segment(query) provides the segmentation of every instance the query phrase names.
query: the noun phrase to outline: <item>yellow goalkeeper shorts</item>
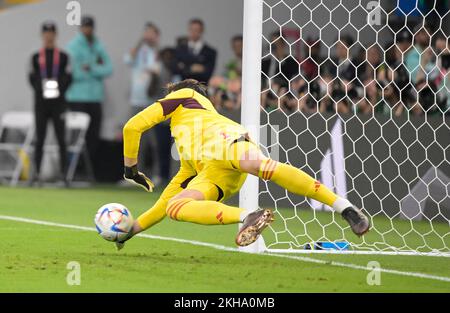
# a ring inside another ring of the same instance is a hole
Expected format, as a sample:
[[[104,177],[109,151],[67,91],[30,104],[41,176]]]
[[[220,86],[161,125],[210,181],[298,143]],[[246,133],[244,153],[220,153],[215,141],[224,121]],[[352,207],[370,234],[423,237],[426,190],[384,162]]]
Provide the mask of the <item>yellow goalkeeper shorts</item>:
[[[258,149],[258,147],[253,143],[249,141],[238,141],[240,142],[233,143],[228,150],[227,156],[222,160],[209,160],[199,162],[201,170],[186,184],[186,189],[193,189],[202,192],[206,200],[221,201],[221,202],[232,196],[239,191],[246,179],[247,173],[242,172],[232,164],[238,164],[241,155],[251,149]]]

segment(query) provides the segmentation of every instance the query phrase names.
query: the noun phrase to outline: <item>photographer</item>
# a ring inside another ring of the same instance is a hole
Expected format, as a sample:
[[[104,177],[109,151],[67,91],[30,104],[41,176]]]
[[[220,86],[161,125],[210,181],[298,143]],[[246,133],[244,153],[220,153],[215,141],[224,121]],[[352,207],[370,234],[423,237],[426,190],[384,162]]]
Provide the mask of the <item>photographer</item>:
[[[31,69],[29,75],[29,81],[34,91],[34,103],[36,135],[35,151],[34,155],[35,167],[35,174],[31,181],[39,180],[39,176],[43,154],[43,147],[46,135],[47,124],[50,119],[54,127],[57,140],[59,146],[61,178],[65,181],[66,161],[65,124],[64,113],[66,109],[65,94],[67,89],[71,82],[71,76],[68,71],[68,56],[56,46],[56,40],[57,32],[55,23],[51,22],[45,22],[42,26],[42,35],[43,47],[36,53],[34,53],[31,59]]]
[[[132,116],[136,114],[162,95],[149,89],[156,89],[154,85],[159,85],[158,81],[160,72],[160,63],[158,60],[158,49],[160,32],[157,26],[150,22],[148,22],[145,26],[142,36],[136,45],[124,57],[124,63],[130,67],[132,71],[131,75],[130,94],[130,103],[132,107],[130,114]],[[151,93],[155,93],[154,96],[150,97]]]

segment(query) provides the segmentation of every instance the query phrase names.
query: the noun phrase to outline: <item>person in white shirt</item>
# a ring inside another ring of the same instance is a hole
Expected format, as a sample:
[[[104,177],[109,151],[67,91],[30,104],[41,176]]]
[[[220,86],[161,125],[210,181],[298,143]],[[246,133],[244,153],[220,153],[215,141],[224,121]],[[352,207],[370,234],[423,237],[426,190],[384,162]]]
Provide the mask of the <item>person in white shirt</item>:
[[[137,44],[129,52],[124,55],[124,61],[131,69],[131,75],[129,96],[129,100],[131,107],[130,116],[133,116],[155,101],[160,97],[160,93],[158,92],[161,68],[159,57],[159,48],[160,30],[155,24],[148,22],[145,26],[141,37]],[[147,132],[143,137],[141,143],[142,147],[141,152],[141,157],[143,161],[143,165],[148,169],[152,169],[156,167],[156,140],[154,132]]]
[[[157,80],[160,73],[160,63],[158,59],[158,48],[160,36],[160,32],[158,28],[155,24],[149,22],[145,26],[145,28],[141,38],[136,46],[129,51],[124,57],[124,62],[132,68],[131,76],[130,95],[129,100],[132,107],[131,114],[132,116],[156,100],[149,91],[152,89],[152,84]]]

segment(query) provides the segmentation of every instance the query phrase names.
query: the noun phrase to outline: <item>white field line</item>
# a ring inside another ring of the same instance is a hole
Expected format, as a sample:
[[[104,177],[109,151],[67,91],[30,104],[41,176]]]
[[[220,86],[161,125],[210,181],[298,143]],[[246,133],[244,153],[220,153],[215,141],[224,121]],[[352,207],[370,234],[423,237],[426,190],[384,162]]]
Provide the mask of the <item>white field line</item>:
[[[302,256],[271,253],[262,253],[261,256],[269,256],[290,259],[304,262],[348,268],[358,270],[371,271],[374,269],[368,267],[350,263],[346,263],[334,261],[329,261]],[[138,237],[176,242],[212,248],[223,251],[242,252],[237,248],[229,247],[221,245],[192,240],[144,234],[139,234]],[[57,227],[88,231],[96,231],[96,229],[92,227],[58,223],[11,216],[0,215],[0,220],[8,220],[18,222]],[[450,277],[425,274],[423,273],[402,271],[384,268],[380,268],[379,271],[385,273],[403,276],[413,277],[450,282]]]

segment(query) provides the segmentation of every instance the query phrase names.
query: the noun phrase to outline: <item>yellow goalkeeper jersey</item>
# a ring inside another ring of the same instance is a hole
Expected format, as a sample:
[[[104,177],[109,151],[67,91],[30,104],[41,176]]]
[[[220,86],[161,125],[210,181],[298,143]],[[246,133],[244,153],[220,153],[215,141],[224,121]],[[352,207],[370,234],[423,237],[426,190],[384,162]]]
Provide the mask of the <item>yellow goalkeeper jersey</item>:
[[[157,101],[130,119],[125,126],[123,131],[124,139],[124,157],[134,158],[138,156],[140,138],[142,133],[157,124],[171,118],[171,133],[175,141],[181,160],[186,161],[199,173],[205,160],[224,160],[229,147],[233,141],[249,133],[246,129],[239,124],[219,114],[209,99],[189,88],[184,88],[169,94],[163,99]]]

